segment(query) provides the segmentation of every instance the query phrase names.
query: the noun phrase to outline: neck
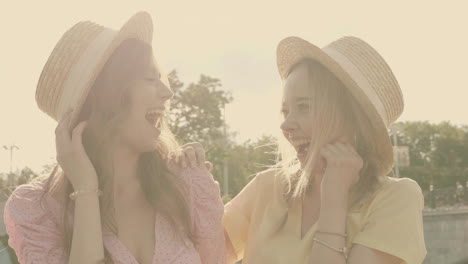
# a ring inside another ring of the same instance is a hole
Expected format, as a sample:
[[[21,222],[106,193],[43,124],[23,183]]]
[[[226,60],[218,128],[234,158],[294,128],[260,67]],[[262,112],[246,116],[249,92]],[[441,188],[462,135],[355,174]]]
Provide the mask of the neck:
[[[126,193],[133,190],[140,189],[140,183],[138,177],[138,164],[140,153],[136,152],[131,149],[127,147],[120,146],[115,149],[113,153],[113,163],[114,173],[113,177],[114,192],[117,194],[122,193]]]

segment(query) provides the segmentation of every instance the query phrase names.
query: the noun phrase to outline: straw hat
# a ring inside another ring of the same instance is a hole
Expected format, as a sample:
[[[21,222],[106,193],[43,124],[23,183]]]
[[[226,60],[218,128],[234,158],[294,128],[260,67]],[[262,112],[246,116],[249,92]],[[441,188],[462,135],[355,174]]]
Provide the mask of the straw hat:
[[[393,151],[388,132],[389,127],[402,113],[404,106],[402,93],[398,83],[390,68],[377,51],[364,41],[355,37],[343,37],[333,42],[322,49],[298,37],[288,37],[280,42],[277,49],[277,59],[278,69],[282,79],[286,79],[292,67],[304,59],[311,59],[320,63],[335,75],[345,86],[360,104],[370,119],[375,129],[374,133],[377,144],[378,150],[382,157],[382,173],[387,174],[393,166]]]
[[[91,87],[102,69],[113,52],[123,41],[131,38],[135,38],[151,45],[152,41],[153,28],[151,16],[145,12],[139,12],[130,18],[120,30],[114,30],[89,21],[80,22],[76,24],[65,33],[56,45],[43,69],[37,85],[36,94],[36,100],[39,108],[55,120],[60,120],[69,107],[74,109],[71,121],[71,126],[74,127],[77,123],[79,115]]]

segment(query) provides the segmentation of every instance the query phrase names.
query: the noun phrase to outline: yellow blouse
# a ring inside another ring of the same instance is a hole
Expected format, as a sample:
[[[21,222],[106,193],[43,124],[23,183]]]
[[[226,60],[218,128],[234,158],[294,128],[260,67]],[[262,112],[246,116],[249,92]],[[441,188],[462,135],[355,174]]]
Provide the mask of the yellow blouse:
[[[268,170],[260,173],[231,201],[225,207],[224,226],[235,249],[238,259],[243,259],[243,264],[278,264],[291,263],[298,264],[307,263],[311,251],[316,224],[301,238],[301,225],[302,207],[300,202],[293,203],[289,209],[287,204],[283,197],[283,187],[284,181],[280,179],[281,174],[273,170]],[[380,186],[374,195],[365,202],[353,208],[348,212],[347,221],[347,247],[357,244],[382,251],[400,258],[407,264],[419,264],[423,262],[426,252],[423,229],[422,212],[424,201],[420,186],[414,181],[407,178],[398,178],[382,177]]]

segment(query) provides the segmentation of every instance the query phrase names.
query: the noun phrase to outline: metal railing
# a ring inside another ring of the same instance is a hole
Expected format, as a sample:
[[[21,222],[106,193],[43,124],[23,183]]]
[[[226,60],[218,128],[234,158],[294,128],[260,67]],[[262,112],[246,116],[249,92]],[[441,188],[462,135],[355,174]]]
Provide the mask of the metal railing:
[[[453,207],[468,206],[468,188],[459,189],[452,187],[446,188],[434,188],[431,190],[423,191],[425,204],[425,208],[430,208],[434,209],[442,207]]]

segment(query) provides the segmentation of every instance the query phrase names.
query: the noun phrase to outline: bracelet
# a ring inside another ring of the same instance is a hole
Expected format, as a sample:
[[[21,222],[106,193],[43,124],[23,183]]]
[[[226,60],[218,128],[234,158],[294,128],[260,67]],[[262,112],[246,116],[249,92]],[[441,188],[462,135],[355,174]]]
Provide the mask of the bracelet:
[[[79,190],[74,192],[69,195],[69,197],[71,200],[75,200],[78,196],[85,194],[97,194],[98,196],[102,195],[102,191],[98,189],[94,189],[96,190]]]
[[[336,248],[314,237],[313,240],[333,250],[338,252],[339,253],[347,260],[348,256],[348,249],[345,247],[340,248]]]
[[[325,234],[335,235],[340,236],[346,238],[347,236],[347,234],[343,233],[339,233],[324,231],[317,230],[315,233],[318,234],[320,233]]]

